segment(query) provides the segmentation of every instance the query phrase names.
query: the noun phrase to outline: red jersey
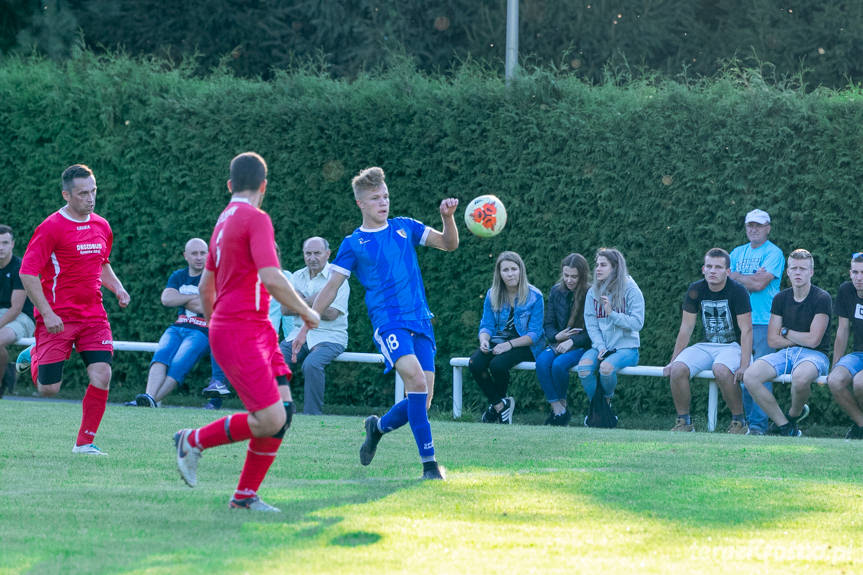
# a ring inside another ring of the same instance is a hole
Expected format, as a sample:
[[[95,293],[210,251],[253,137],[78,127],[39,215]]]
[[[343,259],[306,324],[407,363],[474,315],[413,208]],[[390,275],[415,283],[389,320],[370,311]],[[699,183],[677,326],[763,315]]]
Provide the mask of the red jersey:
[[[260,323],[272,329],[268,316],[270,296],[260,280],[257,270],[267,267],[279,267],[279,262],[275,249],[274,231],[270,217],[263,211],[252,206],[246,199],[233,199],[220,215],[210,241],[206,268],[214,273],[216,296],[211,324],[220,321]]]
[[[21,264],[20,273],[40,277],[43,292],[52,309],[64,322],[87,320],[95,318],[107,318],[102,302],[101,279],[103,265],[108,263],[113,241],[113,235],[108,221],[93,212],[86,221],[73,220],[61,209],[44,220],[36,229],[28,245]],[[37,309],[34,315],[40,315]]]

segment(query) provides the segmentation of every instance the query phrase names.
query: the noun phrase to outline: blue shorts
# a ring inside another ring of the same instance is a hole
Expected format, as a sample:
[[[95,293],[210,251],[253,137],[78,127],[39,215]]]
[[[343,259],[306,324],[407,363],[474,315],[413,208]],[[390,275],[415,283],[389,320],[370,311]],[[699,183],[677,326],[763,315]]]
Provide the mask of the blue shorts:
[[[425,321],[408,324],[384,326],[374,331],[374,342],[385,359],[385,373],[390,372],[400,357],[408,355],[415,355],[419,361],[423,371],[434,372],[436,347],[433,330],[430,321]]]
[[[853,379],[863,368],[863,352],[854,352],[844,356],[835,364],[834,368],[841,366],[848,370],[848,371]]]
[[[814,365],[818,372],[819,376],[823,376],[827,375],[829,366],[829,361],[826,355],[819,351],[804,347],[794,346],[760,357],[759,359],[767,362],[773,367],[777,374],[777,376],[792,373],[797,366],[804,362],[808,362]]]
[[[209,342],[207,334],[197,329],[172,325],[164,332],[159,341],[151,363],[157,362],[165,364],[168,368],[167,375],[179,383],[182,383],[185,377],[195,364],[207,351],[209,347]]]

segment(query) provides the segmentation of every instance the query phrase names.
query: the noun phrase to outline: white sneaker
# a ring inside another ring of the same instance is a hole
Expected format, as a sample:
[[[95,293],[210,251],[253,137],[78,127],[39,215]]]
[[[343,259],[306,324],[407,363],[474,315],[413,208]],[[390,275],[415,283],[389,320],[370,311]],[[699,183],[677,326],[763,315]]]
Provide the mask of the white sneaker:
[[[189,429],[183,429],[174,434],[173,438],[175,443],[177,455],[177,464],[178,470],[182,478],[189,487],[194,487],[197,483],[196,473],[198,462],[201,456],[202,451],[198,448],[192,447],[188,441],[188,436],[194,431]]]
[[[229,509],[244,509],[256,511],[273,512],[281,512],[281,510],[273,506],[266,503],[257,496],[251,498],[238,500],[232,498],[229,504]]]
[[[510,396],[504,398],[503,402],[505,407],[500,411],[501,423],[506,424],[512,424],[513,412],[514,412],[515,402],[514,398]]]
[[[92,444],[77,445],[73,446],[72,452],[80,454],[97,455],[101,455],[106,456],[107,454],[100,450],[96,445],[91,443]]]

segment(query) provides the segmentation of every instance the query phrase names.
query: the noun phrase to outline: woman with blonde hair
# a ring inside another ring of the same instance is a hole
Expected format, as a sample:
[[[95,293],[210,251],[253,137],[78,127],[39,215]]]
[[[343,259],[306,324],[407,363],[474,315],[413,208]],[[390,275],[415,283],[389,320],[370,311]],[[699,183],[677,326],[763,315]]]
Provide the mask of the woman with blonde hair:
[[[536,359],[536,371],[538,380],[552,411],[544,424],[564,427],[569,424],[572,415],[567,409],[570,369],[577,364],[591,343],[584,326],[584,304],[586,293],[590,285],[590,272],[588,262],[581,254],[571,253],[561,261],[561,279],[551,288],[544,310],[544,329],[547,346]]]
[[[645,306],[643,294],[636,283],[628,274],[625,259],[619,250],[611,248],[600,248],[596,253],[593,284],[587,293],[584,308],[585,326],[592,343],[591,349],[584,353],[578,365],[578,375],[590,401],[597,390],[597,370],[606,400],[610,401],[617,383],[616,373],[624,367],[636,365],[639,361],[640,331],[643,327]]]
[[[479,347],[470,358],[469,369],[490,403],[482,417],[482,422],[511,424],[515,402],[514,398],[506,395],[510,381],[509,370],[520,362],[534,360],[544,346],[543,335],[543,296],[537,288],[529,284],[523,260],[516,252],[506,251],[499,255],[496,262],[492,285],[485,297],[479,332]]]

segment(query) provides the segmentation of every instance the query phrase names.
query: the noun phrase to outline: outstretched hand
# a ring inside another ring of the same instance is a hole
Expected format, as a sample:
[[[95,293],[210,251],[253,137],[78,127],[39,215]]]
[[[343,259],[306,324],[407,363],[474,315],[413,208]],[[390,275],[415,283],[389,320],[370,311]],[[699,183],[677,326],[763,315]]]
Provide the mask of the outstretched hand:
[[[442,217],[449,217],[453,216],[458,206],[459,200],[456,198],[447,198],[441,201],[440,208],[440,212]]]

